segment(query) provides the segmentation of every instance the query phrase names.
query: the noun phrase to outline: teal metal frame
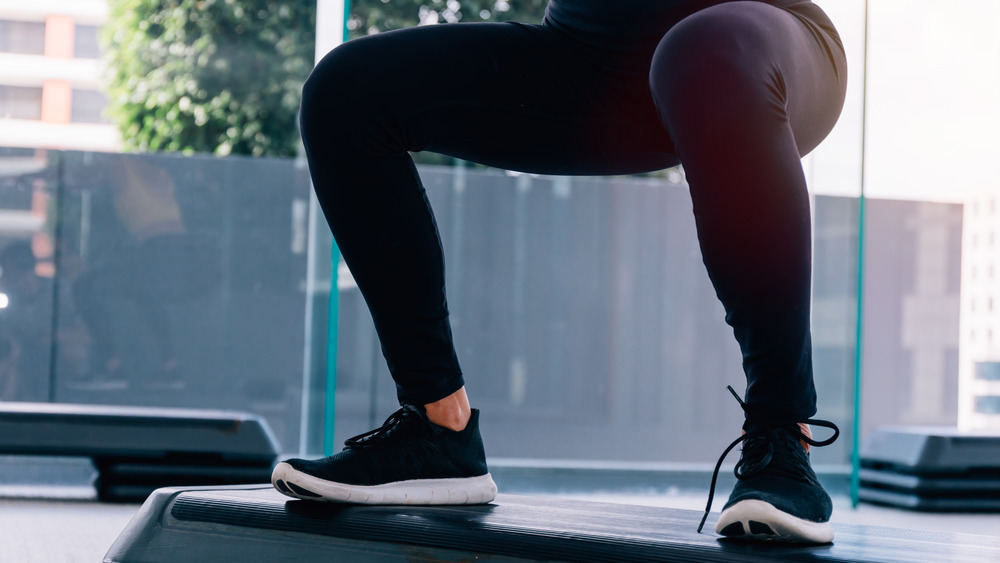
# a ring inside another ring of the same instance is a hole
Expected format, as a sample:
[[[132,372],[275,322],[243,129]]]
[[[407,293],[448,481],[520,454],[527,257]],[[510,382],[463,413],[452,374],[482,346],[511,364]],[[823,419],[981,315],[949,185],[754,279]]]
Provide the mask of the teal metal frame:
[[[863,365],[864,291],[866,215],[865,181],[866,161],[867,113],[869,8],[869,2],[866,0],[864,9],[863,54],[862,113],[860,191],[858,213],[857,279],[856,334],[854,366],[853,419],[851,454],[850,498],[853,507],[857,507],[859,503],[860,475],[860,438],[862,377]]]
[[[337,355],[339,308],[338,271],[340,259],[339,249],[334,241],[331,245],[331,263],[330,290],[328,308],[325,378],[325,400],[323,420],[323,449],[324,455],[332,455],[334,447],[334,438],[336,411]],[[351,0],[344,0],[344,8],[342,38],[342,42],[348,41],[349,37],[348,21],[350,16]]]

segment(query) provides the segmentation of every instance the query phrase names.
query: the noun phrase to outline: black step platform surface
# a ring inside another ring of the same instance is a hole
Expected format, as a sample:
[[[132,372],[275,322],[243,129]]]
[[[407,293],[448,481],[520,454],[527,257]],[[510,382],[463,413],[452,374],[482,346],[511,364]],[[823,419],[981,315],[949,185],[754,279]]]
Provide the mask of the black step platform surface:
[[[1000,561],[1000,538],[835,524],[836,538],[831,546],[797,546],[735,542],[721,539],[710,531],[717,515],[713,514],[702,535],[695,532],[701,514],[695,511],[590,502],[541,497],[500,495],[493,504],[478,506],[372,506],[340,505],[290,499],[263,485],[189,489],[175,488],[158,490],[149,498],[103,559],[109,563],[256,561],[439,562],[460,561],[671,562],[710,562],[819,561],[842,562],[969,562]]]
[[[966,432],[953,427],[887,427],[876,429],[866,440],[862,448],[859,497],[862,501],[925,511],[1000,511],[1000,433]]]
[[[0,454],[90,457],[98,473],[96,484],[98,497],[103,500],[141,500],[157,488],[176,485],[205,485],[267,482],[279,452],[278,444],[266,421],[257,415],[239,412],[187,409],[17,402],[0,404]]]
[[[859,493],[859,500],[868,503],[928,512],[956,512],[961,513],[984,512],[1000,512],[1000,499],[993,497],[942,495],[930,495],[885,488],[878,488],[862,483]]]
[[[985,493],[1000,495],[1000,475],[996,476],[971,474],[955,475],[917,475],[892,471],[868,469],[862,468],[859,472],[861,481],[870,485],[927,495],[941,494],[945,495],[956,494],[981,495]]]
[[[982,470],[1000,470],[1000,433],[964,431],[954,427],[882,427],[875,430],[863,443],[861,454],[863,465],[873,468],[890,468],[896,471],[917,474],[947,473],[951,474]]]

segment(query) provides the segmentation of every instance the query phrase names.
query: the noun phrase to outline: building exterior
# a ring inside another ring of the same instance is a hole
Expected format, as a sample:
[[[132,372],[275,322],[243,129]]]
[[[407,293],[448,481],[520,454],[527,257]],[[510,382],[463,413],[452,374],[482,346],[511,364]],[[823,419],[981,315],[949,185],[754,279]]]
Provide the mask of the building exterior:
[[[964,212],[962,204],[880,199],[868,199],[866,216],[864,332],[861,431],[863,437],[879,426],[956,426],[958,417],[958,393],[961,262]],[[823,282],[817,277],[817,287]]]
[[[31,170],[41,170],[47,166],[46,149],[56,149],[116,152],[120,146],[120,134],[103,114],[107,101],[101,90],[101,67],[98,29],[108,16],[107,0],[0,0],[0,148],[6,151],[0,161],[0,180],[17,177]],[[35,255],[39,258],[38,273],[47,277],[54,275],[54,265],[50,260],[53,250],[52,238],[43,227],[51,197],[43,182],[35,180],[27,190],[5,190],[0,196],[0,247],[5,240],[30,239]]]
[[[117,131],[102,114],[107,102],[100,90],[101,65],[97,30],[107,16],[108,8],[105,0],[34,0],[30,2],[15,0],[0,0],[0,146],[111,151],[117,150],[120,144]]]
[[[966,205],[963,262],[962,288],[959,423],[962,428],[1000,430],[1000,194],[995,192],[973,197]]]

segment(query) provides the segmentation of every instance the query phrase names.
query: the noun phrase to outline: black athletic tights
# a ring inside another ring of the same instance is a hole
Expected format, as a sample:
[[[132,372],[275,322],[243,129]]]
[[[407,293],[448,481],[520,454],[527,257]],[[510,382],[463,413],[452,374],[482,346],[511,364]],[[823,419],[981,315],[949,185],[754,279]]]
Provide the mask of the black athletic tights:
[[[504,169],[555,175],[596,175],[638,173],[683,164],[689,182],[703,260],[742,350],[747,387],[748,417],[763,423],[778,424],[803,420],[815,414],[810,327],[811,245],[809,199],[800,160],[832,130],[842,108],[846,82],[845,57],[835,30],[824,14],[809,1],[773,3],[746,1],[715,4],[665,25],[658,41],[636,42],[624,33],[619,46],[594,45],[546,24],[450,24],[413,28],[356,39],[336,48],[320,62],[303,88],[301,129],[316,192],[334,237],[368,304],[401,402],[421,405],[448,396],[464,385],[449,326],[441,241],[425,192],[407,151],[432,151]]]

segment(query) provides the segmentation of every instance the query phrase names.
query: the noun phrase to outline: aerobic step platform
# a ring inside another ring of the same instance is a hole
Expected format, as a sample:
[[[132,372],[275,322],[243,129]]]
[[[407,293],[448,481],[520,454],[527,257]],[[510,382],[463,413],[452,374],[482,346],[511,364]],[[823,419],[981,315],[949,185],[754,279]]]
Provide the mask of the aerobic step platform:
[[[256,415],[226,411],[39,403],[0,403],[0,454],[90,457],[98,473],[95,485],[99,499],[110,501],[141,501],[157,488],[168,486],[267,483],[279,452],[278,444],[266,421]]]
[[[876,429],[863,443],[860,475],[861,485],[859,496],[863,501],[925,511],[1000,511],[1000,434],[963,432],[951,427],[891,427]]]
[[[565,500],[553,498],[500,495],[493,504],[477,506],[369,506],[334,504],[291,499],[266,486],[244,486],[160,489],[152,494],[110,549],[103,561],[110,563],[216,563],[220,561],[313,561],[358,563],[491,561],[508,563],[530,561],[609,563],[614,562],[758,562],[793,561],[938,563],[1000,561],[1000,538],[855,526],[835,526],[836,539],[831,546],[792,546],[780,544],[752,544],[723,540],[711,531],[718,514],[711,516],[703,534],[695,532],[701,513],[694,511]]]

